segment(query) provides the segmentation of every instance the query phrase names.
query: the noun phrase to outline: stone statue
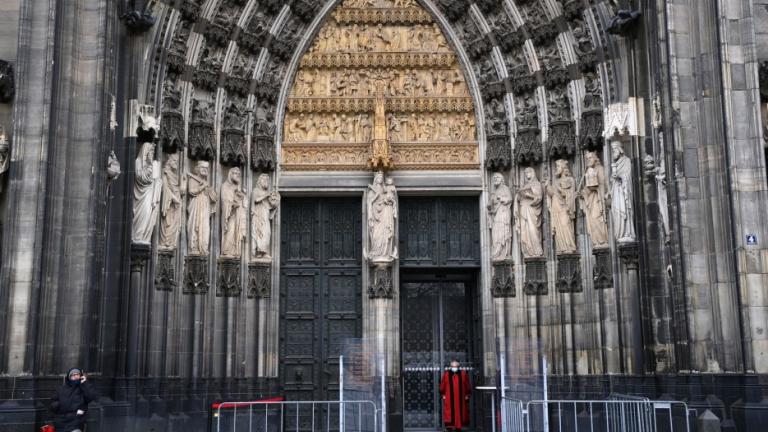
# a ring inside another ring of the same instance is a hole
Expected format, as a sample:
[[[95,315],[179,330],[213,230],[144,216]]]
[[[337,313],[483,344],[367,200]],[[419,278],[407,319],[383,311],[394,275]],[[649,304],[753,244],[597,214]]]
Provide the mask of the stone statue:
[[[646,155],[644,159],[644,170],[647,177],[655,183],[657,190],[657,202],[665,241],[669,242],[669,214],[668,209],[667,186],[665,163],[663,156],[659,158],[659,163],[658,167],[652,155]]]
[[[491,257],[492,261],[503,261],[511,257],[512,235],[511,225],[512,221],[511,209],[513,198],[510,189],[506,184],[504,177],[501,173],[494,173],[492,177],[492,182],[494,189],[490,196],[489,201],[487,205],[489,224],[491,231],[492,246]]]
[[[157,219],[161,188],[160,169],[159,162],[154,160],[155,146],[154,142],[144,142],[135,163],[135,179],[133,193],[133,212],[132,243],[150,244]]]
[[[568,161],[564,159],[560,159],[555,162],[556,168],[555,179],[552,185],[545,183],[547,191],[552,234],[555,240],[555,248],[556,254],[573,254],[577,252],[575,237],[574,223],[576,215],[575,202],[575,190],[576,184],[568,166]]]
[[[611,213],[615,239],[620,243],[630,243],[636,241],[636,237],[634,225],[633,192],[633,184],[631,160],[625,155],[620,142],[616,141],[611,143],[613,161],[611,175]]]
[[[246,210],[245,193],[242,187],[242,176],[240,168],[234,167],[229,170],[227,180],[221,185],[221,228],[222,232],[221,237],[221,257],[240,257],[242,253],[242,244],[245,240],[247,231],[246,224]]]
[[[218,200],[218,196],[209,183],[209,163],[206,161],[198,161],[196,165],[194,174],[188,174],[188,193],[190,197],[188,212],[189,214],[187,223],[188,251],[190,255],[208,255],[209,251],[210,237],[210,217],[216,210],[215,205]]]
[[[605,199],[607,191],[604,169],[596,153],[592,152],[585,153],[586,169],[585,173],[581,180],[578,188],[582,205],[582,210],[585,216],[585,220],[588,234],[595,249],[608,248],[608,235]]]
[[[517,192],[516,196],[515,211],[516,229],[520,237],[521,248],[524,258],[536,258],[544,256],[541,231],[542,218],[543,191],[542,186],[537,177],[535,171],[531,166],[524,169],[524,183]]]
[[[258,178],[256,188],[252,191],[251,210],[251,258],[271,258],[271,224],[280,202],[280,195],[276,192],[269,192],[270,179],[268,174],[261,174]]]
[[[397,249],[395,235],[396,220],[398,216],[397,197],[395,186],[391,178],[385,182],[383,172],[379,171],[374,178],[373,184],[369,186],[367,202],[369,237],[368,259],[372,262],[382,262],[391,261],[397,258]]]
[[[171,155],[164,165],[162,176],[163,180],[161,210],[159,248],[166,250],[173,250],[177,248],[178,240],[178,236],[181,224],[181,216],[182,196],[185,192],[180,181],[179,170],[179,153]]]

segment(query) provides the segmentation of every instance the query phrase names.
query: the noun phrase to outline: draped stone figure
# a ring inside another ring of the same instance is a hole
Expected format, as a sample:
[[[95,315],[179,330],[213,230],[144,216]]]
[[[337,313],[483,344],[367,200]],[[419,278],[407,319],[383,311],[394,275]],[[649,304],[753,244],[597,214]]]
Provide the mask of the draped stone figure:
[[[151,243],[153,232],[156,224],[159,207],[160,194],[162,185],[159,162],[154,160],[155,144],[151,142],[146,142],[142,146],[135,163],[135,179],[133,193],[133,209],[132,242],[136,243],[147,244]]]
[[[524,258],[538,258],[544,256],[541,231],[542,221],[543,189],[539,181],[533,168],[527,167],[524,171],[524,183],[519,189],[516,195],[515,212],[516,229],[519,233],[521,248]]]
[[[392,179],[387,179],[386,185],[381,171],[375,175],[373,184],[369,185],[367,204],[369,235],[369,241],[368,258],[373,262],[391,261],[397,258],[397,251],[395,235],[395,225],[398,214],[396,190]]]
[[[556,170],[555,174],[556,178],[552,185],[547,184],[546,188],[549,199],[548,203],[549,207],[551,230],[555,240],[555,248],[556,254],[572,254],[577,252],[575,237],[574,223],[576,215],[575,194],[576,185],[569,168],[567,160],[561,159],[555,162]]]
[[[608,248],[608,239],[607,218],[605,198],[607,193],[607,187],[604,169],[599,158],[596,153],[592,152],[585,153],[586,169],[578,187],[588,234],[595,249]]]
[[[612,157],[613,159],[611,175],[611,213],[615,239],[620,243],[630,243],[636,241],[636,237],[634,225],[633,190],[633,184],[631,160],[625,155],[620,142],[613,141],[612,146]]]
[[[173,250],[177,248],[178,242],[178,236],[181,225],[181,216],[182,196],[184,193],[184,188],[180,181],[179,170],[179,153],[170,156],[166,162],[162,175],[163,180],[161,210],[160,231],[159,248],[167,250]]]
[[[499,173],[494,173],[492,177],[492,182],[494,189],[490,196],[487,206],[489,223],[491,230],[492,247],[491,256],[492,261],[503,261],[507,259],[511,256],[512,242],[512,220],[511,209],[513,198],[509,187],[507,186],[503,175]]]
[[[188,174],[188,187],[187,189],[190,200],[188,210],[189,215],[187,223],[188,251],[190,255],[208,255],[209,251],[210,237],[210,218],[212,214],[216,212],[217,195],[209,183],[209,163],[206,161],[197,161],[194,174]]]
[[[221,237],[221,257],[240,257],[242,253],[242,244],[246,238],[246,208],[245,193],[242,187],[242,176],[240,168],[234,167],[229,170],[227,181],[222,184],[221,191],[221,228],[222,232]]]
[[[280,202],[280,196],[276,191],[269,192],[269,175],[263,173],[258,177],[257,184],[252,193],[251,208],[251,258],[262,259],[271,258],[271,236],[272,234],[271,225]]]

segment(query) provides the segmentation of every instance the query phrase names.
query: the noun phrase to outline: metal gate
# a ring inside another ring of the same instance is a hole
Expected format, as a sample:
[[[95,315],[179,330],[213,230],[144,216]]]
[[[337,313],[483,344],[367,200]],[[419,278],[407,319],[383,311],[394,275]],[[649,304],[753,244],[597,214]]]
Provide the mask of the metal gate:
[[[282,203],[281,218],[280,380],[287,400],[338,400],[338,360],[344,339],[362,337],[361,309],[361,202],[359,198],[326,198],[320,199],[288,198]]]

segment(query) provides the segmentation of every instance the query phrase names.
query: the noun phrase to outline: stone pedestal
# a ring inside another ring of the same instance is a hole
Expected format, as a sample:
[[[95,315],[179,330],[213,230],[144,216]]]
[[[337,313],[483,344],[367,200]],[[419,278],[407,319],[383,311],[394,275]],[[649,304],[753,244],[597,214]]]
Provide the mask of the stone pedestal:
[[[209,278],[208,255],[191,255],[186,257],[185,262],[184,282],[183,291],[184,294],[204,294],[208,292],[210,285]]]
[[[392,261],[375,261],[371,263],[372,267],[372,280],[369,286],[369,296],[373,299],[377,298],[392,299],[394,294],[392,271]]]
[[[175,254],[175,250],[160,250],[158,253],[157,263],[155,273],[155,288],[160,291],[172,291],[178,284],[176,277]]]
[[[248,289],[247,294],[248,298],[271,298],[271,261],[255,261],[248,264]]]
[[[218,261],[218,272],[216,295],[218,297],[239,297],[242,291],[242,284],[240,258],[221,257]]]
[[[542,257],[538,258],[525,258],[525,274],[524,291],[526,295],[548,295],[547,279],[546,258]]]
[[[611,257],[611,252],[609,248],[603,248],[599,249],[595,249],[593,252],[595,259],[595,264],[593,270],[593,280],[595,289],[608,289],[613,287],[613,279]]]
[[[492,262],[493,274],[491,282],[491,293],[494,298],[501,298],[516,297],[516,289],[514,279],[514,263],[510,260]]]
[[[581,280],[580,256],[577,254],[565,254],[557,256],[557,276],[556,285],[559,293],[577,293],[583,291]]]

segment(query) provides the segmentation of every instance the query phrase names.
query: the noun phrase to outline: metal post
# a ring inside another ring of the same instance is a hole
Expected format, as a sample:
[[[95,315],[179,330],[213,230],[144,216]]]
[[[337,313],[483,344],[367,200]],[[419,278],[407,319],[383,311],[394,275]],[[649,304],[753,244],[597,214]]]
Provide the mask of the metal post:
[[[344,425],[344,402],[344,366],[343,355],[339,355],[339,402],[340,400],[339,408],[339,412],[340,416],[339,421],[339,432],[345,432]]]
[[[543,432],[549,432],[548,410],[548,406],[547,402],[548,398],[547,383],[547,376],[548,372],[547,361],[546,356],[542,356],[542,368],[543,378],[542,376],[543,384],[543,398],[544,402],[543,407]]]

